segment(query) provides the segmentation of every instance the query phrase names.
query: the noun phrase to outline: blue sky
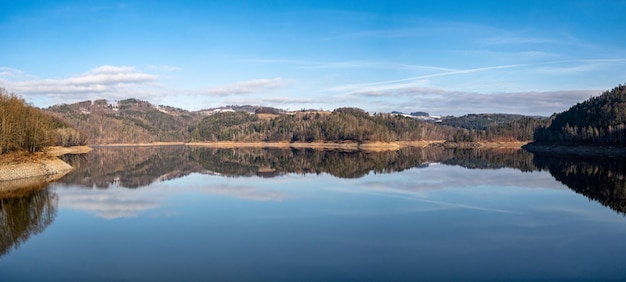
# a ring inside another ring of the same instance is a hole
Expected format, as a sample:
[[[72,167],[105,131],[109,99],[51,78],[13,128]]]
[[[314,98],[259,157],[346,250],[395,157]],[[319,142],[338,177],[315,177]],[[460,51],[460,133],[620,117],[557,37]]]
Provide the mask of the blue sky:
[[[370,112],[425,111],[435,115],[500,112],[540,115],[550,115],[626,81],[626,1],[274,1],[0,1],[0,85],[39,107],[102,98],[116,100],[133,97],[192,110],[235,104],[265,105],[294,110],[303,108],[330,109],[346,106],[360,107]]]

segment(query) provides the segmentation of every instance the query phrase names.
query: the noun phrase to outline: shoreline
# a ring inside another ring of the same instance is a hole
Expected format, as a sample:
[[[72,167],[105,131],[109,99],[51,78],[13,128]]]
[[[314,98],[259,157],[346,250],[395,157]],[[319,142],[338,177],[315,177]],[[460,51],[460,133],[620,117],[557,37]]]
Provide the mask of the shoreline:
[[[43,152],[30,153],[18,152],[0,156],[0,193],[4,194],[8,193],[12,193],[26,186],[36,183],[44,183],[56,181],[74,169],[74,168],[59,158],[59,156],[67,154],[81,154],[89,152],[92,148],[85,146],[63,147],[47,147]]]
[[[609,157],[613,156],[626,157],[626,147],[597,146],[586,145],[550,144],[541,144],[529,143],[521,148],[532,153],[556,155],[560,155],[591,156],[589,157],[598,156]]]
[[[456,143],[442,140],[419,140],[415,141],[374,142],[357,143],[359,142],[290,142],[286,141],[272,142],[251,142],[229,141],[203,142],[164,142],[142,143],[121,143],[107,144],[89,145],[93,148],[114,147],[144,147],[177,146],[203,147],[214,148],[265,148],[286,149],[290,148],[317,149],[323,150],[328,149],[359,150],[370,151],[386,151],[397,150],[408,147],[414,147],[421,148],[435,145],[450,148],[521,148],[529,142],[519,142],[521,141],[503,142],[498,141],[490,142]]]
[[[44,156],[37,159],[34,159],[9,163],[0,165],[0,183],[4,183],[6,181],[10,181],[34,178],[42,178],[47,182],[57,180],[74,169],[73,167],[56,157],[48,157]],[[9,189],[3,185],[0,188],[0,192],[4,192]]]

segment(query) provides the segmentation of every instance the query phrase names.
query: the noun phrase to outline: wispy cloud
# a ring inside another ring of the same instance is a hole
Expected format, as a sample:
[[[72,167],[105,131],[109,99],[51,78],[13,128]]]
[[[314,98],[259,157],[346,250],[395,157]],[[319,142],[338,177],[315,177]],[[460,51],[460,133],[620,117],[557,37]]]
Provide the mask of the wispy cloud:
[[[32,75],[30,75],[20,70],[8,67],[0,67],[0,81],[18,81],[31,80],[36,79],[36,77]]]
[[[275,191],[267,190],[260,189],[254,186],[231,185],[227,184],[213,186],[201,188],[199,190],[208,194],[223,195],[241,199],[259,201],[279,201],[284,199],[285,195]]]
[[[176,66],[162,65],[149,65],[145,67],[149,70],[155,71],[172,72],[180,71],[183,69],[181,68]]]
[[[266,91],[271,90],[282,87],[287,85],[287,81],[281,78],[275,78],[271,79],[258,79],[239,82],[233,84],[215,87],[212,87],[200,92],[202,94],[214,96],[223,96],[240,95],[244,95]]]
[[[609,59],[590,59],[568,60],[551,61],[543,63],[537,68],[537,72],[547,74],[554,74],[559,75],[577,73],[590,72],[615,67],[621,68],[626,62],[626,58],[613,58]]]
[[[386,98],[383,100],[393,102],[380,102],[379,106],[386,107],[390,110],[412,111],[419,110],[425,110],[435,114],[441,114],[460,115],[470,113],[514,113],[534,115],[547,115],[565,110],[574,104],[590,97],[600,94],[600,90],[538,91],[507,93],[483,93],[459,91],[422,87],[408,87],[404,88],[355,92],[350,95],[357,97],[370,98]]]
[[[490,37],[482,40],[483,43],[497,45],[509,45],[530,44],[564,44],[565,41],[554,38],[531,37],[515,36],[498,36],[494,37]]]
[[[506,65],[485,67],[465,69],[453,70],[426,75],[405,78],[392,80],[381,81],[368,83],[337,86],[327,89],[331,91],[354,92],[364,92],[374,90],[379,90],[394,89],[406,86],[402,84],[398,85],[398,83],[402,83],[414,81],[418,81],[436,77],[447,76],[480,72],[513,68],[517,68],[527,66],[524,64],[514,64],[510,65]]]
[[[324,41],[369,38],[403,38],[427,36],[436,36],[440,37],[444,34],[448,35],[451,34],[457,35],[462,34],[480,34],[492,31],[495,29],[490,27],[466,22],[444,21],[438,21],[424,20],[417,22],[411,22],[409,27],[374,29],[369,29],[343,33],[321,39]]]
[[[322,99],[306,98],[299,98],[297,97],[293,98],[287,97],[276,96],[267,98],[261,97],[256,98],[240,97],[235,97],[221,101],[225,104],[232,105],[244,105],[248,104],[255,105],[267,106],[276,107],[287,109],[299,109],[306,105],[317,108],[318,104],[323,104],[323,102],[328,102],[331,98]]]
[[[271,98],[266,98],[262,99],[263,102],[269,104],[278,104],[282,105],[287,104],[308,104],[320,102],[318,100],[306,98],[298,98],[278,97],[269,97]]]
[[[437,66],[411,64],[391,62],[369,61],[356,60],[354,61],[316,61],[304,60],[282,59],[245,59],[244,62],[262,64],[272,64],[295,65],[303,69],[379,69],[402,70],[416,70],[439,71],[454,71],[455,69]]]

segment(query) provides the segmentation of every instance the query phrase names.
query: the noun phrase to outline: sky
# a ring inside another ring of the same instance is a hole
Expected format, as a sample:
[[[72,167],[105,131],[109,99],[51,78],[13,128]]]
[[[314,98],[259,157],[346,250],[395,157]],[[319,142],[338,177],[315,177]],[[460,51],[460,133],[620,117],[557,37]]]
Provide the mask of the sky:
[[[331,110],[340,107],[359,107],[369,112],[422,111],[435,115],[461,115],[471,113],[510,113],[548,116],[626,82],[626,1],[579,1],[575,0],[527,1],[340,1],[334,0],[266,1],[26,1],[0,0],[0,86],[38,107],[104,98],[110,102],[128,98],[137,98],[159,104],[195,110],[231,105],[262,105],[292,110],[307,109]]]

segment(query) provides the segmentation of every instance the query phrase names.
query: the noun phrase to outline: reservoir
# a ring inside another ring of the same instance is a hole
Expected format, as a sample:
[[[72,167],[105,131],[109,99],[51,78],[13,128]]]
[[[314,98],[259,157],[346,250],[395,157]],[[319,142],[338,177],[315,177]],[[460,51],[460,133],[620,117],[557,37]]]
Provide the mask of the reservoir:
[[[581,158],[537,155],[521,150],[495,150],[427,148],[413,148],[384,152],[296,149],[219,149],[174,146],[170,147],[139,147],[99,148],[87,154],[63,157],[75,170],[58,181],[16,197],[5,197],[0,200],[0,281],[363,281],[590,280],[623,280],[626,275],[626,160],[618,158]]]

